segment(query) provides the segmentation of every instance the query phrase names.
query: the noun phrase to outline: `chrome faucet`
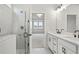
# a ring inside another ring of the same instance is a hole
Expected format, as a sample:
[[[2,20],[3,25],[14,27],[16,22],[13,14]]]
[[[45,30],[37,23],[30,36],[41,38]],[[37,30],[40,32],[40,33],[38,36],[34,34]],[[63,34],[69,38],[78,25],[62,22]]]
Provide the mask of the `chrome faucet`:
[[[56,29],[56,32],[59,34],[61,34],[62,30],[65,30],[63,29]]]
[[[56,29],[56,32],[59,33],[60,33],[59,29]]]
[[[74,33],[79,32],[79,30],[75,30]]]
[[[63,30],[65,29],[61,29],[61,33]]]
[[[77,33],[78,33],[78,37],[79,39],[79,30],[75,30],[74,33]],[[76,34],[74,34],[74,37],[77,37]]]

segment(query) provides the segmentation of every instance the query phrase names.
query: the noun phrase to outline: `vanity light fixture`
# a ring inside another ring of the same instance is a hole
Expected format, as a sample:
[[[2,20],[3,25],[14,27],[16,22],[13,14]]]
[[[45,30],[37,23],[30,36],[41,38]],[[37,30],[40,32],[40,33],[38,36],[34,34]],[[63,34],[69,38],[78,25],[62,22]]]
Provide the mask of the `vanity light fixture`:
[[[70,4],[61,4],[61,5],[56,8],[56,9],[58,12],[63,10],[67,8]]]
[[[6,4],[6,6],[9,6],[7,7],[12,8],[12,5],[10,4]]]

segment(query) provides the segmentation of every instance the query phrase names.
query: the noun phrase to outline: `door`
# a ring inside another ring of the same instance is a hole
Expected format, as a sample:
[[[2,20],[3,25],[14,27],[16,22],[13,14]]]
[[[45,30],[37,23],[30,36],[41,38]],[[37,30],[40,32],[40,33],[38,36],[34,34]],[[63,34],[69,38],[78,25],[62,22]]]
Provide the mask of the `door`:
[[[76,15],[67,15],[67,31],[73,33],[76,29]]]
[[[30,34],[29,35],[30,31],[30,21],[27,17],[26,14],[27,16],[27,12],[25,11],[20,11],[18,15],[18,19],[19,17],[18,22],[18,27],[17,32],[16,45],[16,53],[19,54],[30,53],[30,36],[29,38]]]

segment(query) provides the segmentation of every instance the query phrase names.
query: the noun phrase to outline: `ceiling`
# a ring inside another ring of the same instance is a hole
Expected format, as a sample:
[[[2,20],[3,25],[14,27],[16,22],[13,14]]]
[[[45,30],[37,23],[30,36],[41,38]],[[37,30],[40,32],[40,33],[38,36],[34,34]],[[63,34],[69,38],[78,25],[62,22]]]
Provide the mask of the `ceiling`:
[[[14,9],[15,8],[22,9],[30,8],[28,7],[35,8],[50,8],[55,9],[60,5],[62,4],[13,4]]]

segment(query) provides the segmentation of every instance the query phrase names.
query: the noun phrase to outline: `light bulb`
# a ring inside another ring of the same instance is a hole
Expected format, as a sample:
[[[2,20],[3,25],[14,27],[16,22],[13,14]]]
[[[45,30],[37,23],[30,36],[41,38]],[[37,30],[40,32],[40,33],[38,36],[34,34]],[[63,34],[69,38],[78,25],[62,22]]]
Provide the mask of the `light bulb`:
[[[44,14],[35,14],[39,17],[40,17]]]

